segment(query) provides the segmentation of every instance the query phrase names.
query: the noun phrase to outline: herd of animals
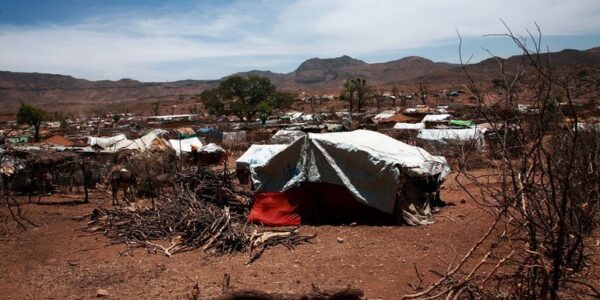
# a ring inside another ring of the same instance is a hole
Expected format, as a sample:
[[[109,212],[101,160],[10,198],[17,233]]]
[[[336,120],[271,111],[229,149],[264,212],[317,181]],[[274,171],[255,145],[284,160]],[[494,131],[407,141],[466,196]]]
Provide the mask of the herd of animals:
[[[172,187],[175,175],[173,169],[162,159],[148,163],[145,161],[114,158],[116,159],[102,163],[89,159],[83,162],[76,159],[59,162],[26,164],[24,168],[9,178],[3,178],[7,181],[10,191],[31,196],[36,194],[39,200],[44,195],[48,195],[54,192],[67,193],[80,192],[84,189],[108,188],[112,195],[112,205],[119,205],[122,199],[128,202],[135,200],[137,195],[152,196],[160,196],[165,187]],[[121,192],[122,198],[118,196]]]

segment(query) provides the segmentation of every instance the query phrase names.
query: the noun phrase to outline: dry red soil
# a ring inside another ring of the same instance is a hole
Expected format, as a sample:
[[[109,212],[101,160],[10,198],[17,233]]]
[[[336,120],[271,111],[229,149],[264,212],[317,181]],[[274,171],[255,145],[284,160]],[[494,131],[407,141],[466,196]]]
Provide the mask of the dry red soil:
[[[91,203],[83,205],[47,205],[23,204],[26,216],[41,226],[23,231],[18,230],[5,209],[0,210],[2,221],[0,228],[0,299],[83,299],[94,298],[99,288],[106,289],[112,299],[187,298],[196,282],[200,285],[201,296],[215,296],[221,294],[221,284],[224,273],[231,275],[231,287],[235,289],[256,289],[269,292],[309,292],[313,285],[324,289],[351,286],[363,289],[368,299],[395,299],[412,291],[407,283],[417,283],[415,265],[426,284],[438,279],[429,269],[446,270],[446,263],[465,253],[488,227],[492,218],[469,199],[451,177],[444,186],[442,197],[453,205],[443,208],[435,215],[436,223],[428,226],[302,226],[301,232],[318,234],[311,244],[300,245],[292,252],[281,246],[269,249],[254,263],[247,265],[248,253],[238,253],[228,256],[210,256],[197,249],[168,258],[159,252],[154,255],[141,248],[128,251],[124,244],[112,244],[103,235],[86,235],[80,230],[87,224],[72,218],[89,213],[96,207],[110,207],[110,195],[100,190],[93,193]]]

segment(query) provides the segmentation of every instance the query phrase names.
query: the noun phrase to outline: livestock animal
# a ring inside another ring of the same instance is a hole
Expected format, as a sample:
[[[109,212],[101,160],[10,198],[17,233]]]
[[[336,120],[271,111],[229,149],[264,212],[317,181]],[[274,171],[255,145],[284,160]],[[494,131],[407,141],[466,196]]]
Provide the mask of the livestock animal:
[[[137,184],[137,180],[134,174],[120,165],[117,165],[112,167],[108,175],[109,185],[110,183],[112,194],[112,206],[118,204],[118,192],[120,188],[123,191],[124,197],[126,201],[134,201],[135,197]]]

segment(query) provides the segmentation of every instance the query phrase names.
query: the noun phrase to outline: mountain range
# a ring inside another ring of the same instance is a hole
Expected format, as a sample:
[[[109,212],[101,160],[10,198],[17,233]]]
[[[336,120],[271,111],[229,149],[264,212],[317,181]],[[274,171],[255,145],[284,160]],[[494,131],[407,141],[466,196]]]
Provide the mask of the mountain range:
[[[33,103],[50,109],[55,106],[84,105],[97,105],[105,103],[140,101],[174,100],[199,94],[202,90],[217,86],[220,80],[186,80],[171,82],[142,82],[131,79],[91,81],[63,75],[0,71],[0,106],[4,108],[2,113],[14,113],[20,102]],[[297,69],[289,73],[278,73],[256,70],[231,74],[243,76],[256,75],[267,77],[279,88],[290,91],[305,91],[309,93],[338,92],[342,81],[351,77],[363,77],[372,85],[397,85],[421,83],[454,85],[465,81],[464,72],[459,65],[443,62],[434,62],[425,58],[413,56],[382,63],[368,63],[345,55],[337,58],[311,58],[300,64]],[[557,69],[570,69],[585,68],[600,73],[600,47],[586,50],[566,50],[541,55],[541,59],[550,59]],[[523,56],[518,55],[507,58],[490,58],[477,63],[468,65],[468,69],[476,80],[490,81],[494,78],[499,78],[498,62],[502,62],[507,70],[514,69],[523,60]]]

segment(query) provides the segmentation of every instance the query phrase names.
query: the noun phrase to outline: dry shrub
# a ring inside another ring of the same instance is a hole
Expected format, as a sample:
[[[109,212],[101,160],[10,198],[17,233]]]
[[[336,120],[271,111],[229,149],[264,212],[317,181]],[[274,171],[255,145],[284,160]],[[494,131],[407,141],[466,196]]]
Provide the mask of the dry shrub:
[[[523,52],[523,62],[516,73],[508,74],[502,61],[497,60],[503,80],[503,90],[497,103],[484,103],[485,92],[478,90],[470,74],[467,65],[463,65],[467,79],[466,88],[479,100],[478,109],[481,116],[493,126],[493,131],[497,133],[508,127],[511,134],[498,134],[498,140],[490,145],[494,166],[487,174],[478,175],[460,170],[455,179],[469,196],[495,217],[486,232],[458,262],[450,264],[446,272],[440,272],[440,279],[422,291],[405,297],[429,299],[440,297],[451,299],[467,298],[556,299],[560,297],[600,297],[600,293],[582,272],[592,261],[587,259],[594,242],[589,236],[597,229],[600,191],[600,133],[593,130],[580,131],[577,126],[564,126],[562,109],[545,101],[557,94],[564,95],[569,113],[575,112],[571,96],[572,80],[557,80],[549,55],[543,54],[540,49],[541,33],[537,38],[530,34],[535,49],[530,50],[522,39],[514,35],[507,26],[508,33],[503,35],[511,39]],[[524,85],[534,88],[536,112],[516,113],[516,103]],[[579,122],[576,113],[573,121]]]

